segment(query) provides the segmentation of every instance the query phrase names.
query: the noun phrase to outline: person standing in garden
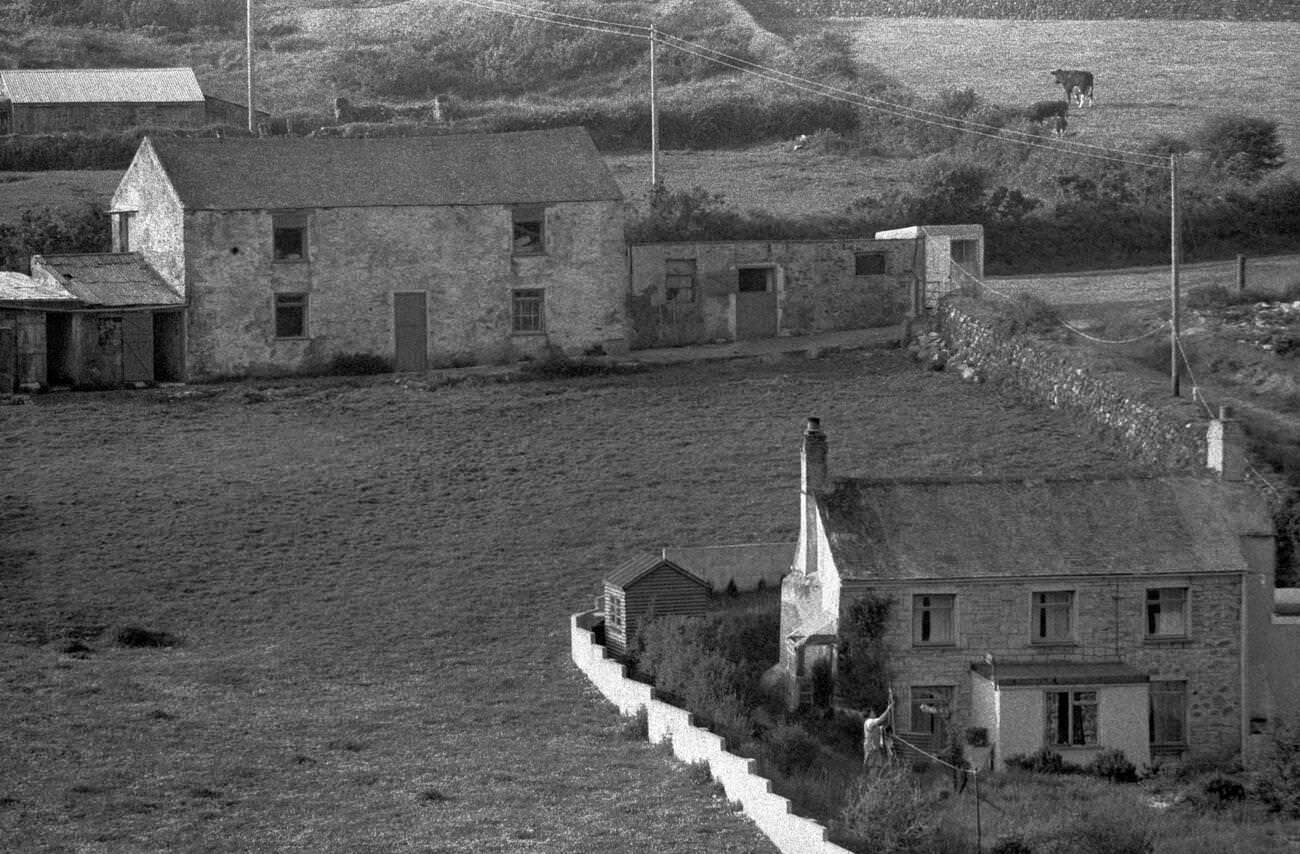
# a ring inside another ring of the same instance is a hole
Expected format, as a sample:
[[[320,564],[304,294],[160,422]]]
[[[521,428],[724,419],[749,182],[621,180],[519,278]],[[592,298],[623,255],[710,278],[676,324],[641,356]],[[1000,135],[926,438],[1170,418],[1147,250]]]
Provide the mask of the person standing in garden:
[[[891,689],[887,706],[881,714],[876,716],[873,709],[868,710],[863,726],[863,737],[864,769],[869,771],[876,767],[883,768],[888,764],[889,754],[885,733],[885,727],[893,708],[894,702],[893,694]]]

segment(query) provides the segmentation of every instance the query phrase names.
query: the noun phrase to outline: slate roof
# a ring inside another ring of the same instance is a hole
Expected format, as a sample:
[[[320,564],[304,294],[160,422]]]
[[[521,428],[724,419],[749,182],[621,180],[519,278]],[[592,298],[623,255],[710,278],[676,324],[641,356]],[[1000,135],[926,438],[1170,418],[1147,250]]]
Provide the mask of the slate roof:
[[[239,210],[337,207],[531,204],[622,199],[622,193],[586,130],[575,128],[495,134],[456,134],[426,137],[369,139],[234,139],[220,140],[148,139],[186,210]]]
[[[9,271],[0,271],[0,302],[31,302],[76,301],[75,297],[60,285],[41,279],[35,279],[28,275]]]
[[[0,70],[0,88],[15,104],[78,103],[153,103],[204,102],[203,93],[192,69],[187,67],[174,68],[124,69],[40,69]]]
[[[137,253],[88,253],[80,254],[34,256],[32,260],[33,271],[44,270],[76,299],[87,305],[113,307],[148,305],[184,305],[185,299],[170,288],[157,272]]]
[[[1260,529],[1249,533],[1269,534],[1267,513],[1261,516],[1247,489],[1209,477],[1186,476],[1143,479],[1077,480],[868,481],[839,479],[819,501],[836,564],[843,579],[941,579],[1122,573],[1167,574],[1247,570],[1238,542],[1242,519]]]
[[[690,580],[711,589],[711,585],[705,579],[669,560],[655,554],[644,554],[630,559],[605,577],[606,583],[618,588],[627,588],[652,571],[662,566],[678,573]]]

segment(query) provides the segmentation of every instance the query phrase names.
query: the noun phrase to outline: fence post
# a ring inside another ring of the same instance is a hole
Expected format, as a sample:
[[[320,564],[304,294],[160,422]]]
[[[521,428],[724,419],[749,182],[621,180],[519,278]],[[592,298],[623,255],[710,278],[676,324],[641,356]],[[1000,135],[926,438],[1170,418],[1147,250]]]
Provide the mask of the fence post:
[[[1236,258],[1236,286],[1239,293],[1244,291],[1246,283],[1246,256],[1242,254],[1238,254]]]

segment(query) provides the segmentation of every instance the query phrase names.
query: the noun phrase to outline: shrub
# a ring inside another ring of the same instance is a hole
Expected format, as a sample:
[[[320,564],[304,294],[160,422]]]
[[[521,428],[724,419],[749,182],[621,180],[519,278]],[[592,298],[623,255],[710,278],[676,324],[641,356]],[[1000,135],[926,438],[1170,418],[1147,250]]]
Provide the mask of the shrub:
[[[1136,782],[1138,778],[1136,766],[1128,760],[1122,750],[1114,749],[1109,749],[1101,752],[1087,766],[1088,773],[1118,783],[1127,783]]]
[[[835,831],[856,846],[882,854],[925,851],[928,842],[934,835],[937,822],[915,777],[905,769],[890,769],[878,774],[870,775],[861,780],[850,790],[844,807],[832,826]]]
[[[1300,818],[1300,720],[1292,719],[1278,722],[1272,726],[1270,733],[1271,745],[1259,771],[1254,775],[1254,791],[1259,800],[1273,812],[1292,819]]]
[[[1042,748],[1031,754],[1017,754],[1006,757],[1005,763],[1008,767],[1033,773],[1048,774],[1067,774],[1076,773],[1080,770],[1078,766],[1068,762],[1058,753],[1047,748]]]
[[[361,375],[387,373],[392,371],[391,362],[385,357],[369,353],[341,353],[335,355],[330,361],[326,369],[326,374],[334,376]]]
[[[889,700],[892,679],[889,664],[889,653],[884,637],[894,599],[868,591],[851,604],[840,636],[838,692],[845,703],[859,709],[884,709]]]
[[[109,218],[101,207],[96,204],[71,211],[59,209],[24,210],[16,223],[0,223],[0,268],[28,273],[31,255],[42,254],[104,252],[110,250],[111,238]]]
[[[1060,314],[1056,309],[1040,297],[1025,293],[1015,295],[1008,299],[1000,298],[989,301],[994,313],[991,324],[1000,336],[1007,337],[1019,334],[1039,334],[1051,331],[1059,327],[1061,322]]]
[[[763,739],[763,756],[766,768],[784,777],[788,777],[808,772],[815,764],[820,754],[819,744],[804,728],[796,724],[781,724],[767,733]]]
[[[113,635],[114,642],[121,646],[132,648],[151,648],[170,647],[179,644],[179,638],[164,631],[152,630],[132,625],[120,627]]]
[[[1192,141],[1195,147],[1206,152],[1213,163],[1236,177],[1250,181],[1257,180],[1264,172],[1279,169],[1283,164],[1282,156],[1284,149],[1278,138],[1278,123],[1274,120],[1235,114],[1221,114],[1212,116],[1193,134]]]

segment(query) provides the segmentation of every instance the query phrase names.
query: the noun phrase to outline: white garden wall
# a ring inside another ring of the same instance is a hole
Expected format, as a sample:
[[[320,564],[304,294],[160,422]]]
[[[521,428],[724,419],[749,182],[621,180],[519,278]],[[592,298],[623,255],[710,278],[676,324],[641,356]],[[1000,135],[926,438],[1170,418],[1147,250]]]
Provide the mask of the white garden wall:
[[[574,662],[604,696],[617,706],[622,715],[633,716],[643,707],[646,711],[650,742],[658,744],[668,740],[676,757],[687,763],[707,762],[713,778],[722,784],[728,798],[741,804],[746,814],[783,854],[851,854],[846,849],[827,841],[827,829],[817,822],[791,814],[789,800],[771,792],[770,781],[754,773],[754,760],[736,756],[726,751],[721,737],[694,725],[688,712],[652,697],[650,686],[627,678],[625,665],[606,657],[605,648],[595,642],[590,628],[598,618],[593,611],[571,616],[571,656]]]

